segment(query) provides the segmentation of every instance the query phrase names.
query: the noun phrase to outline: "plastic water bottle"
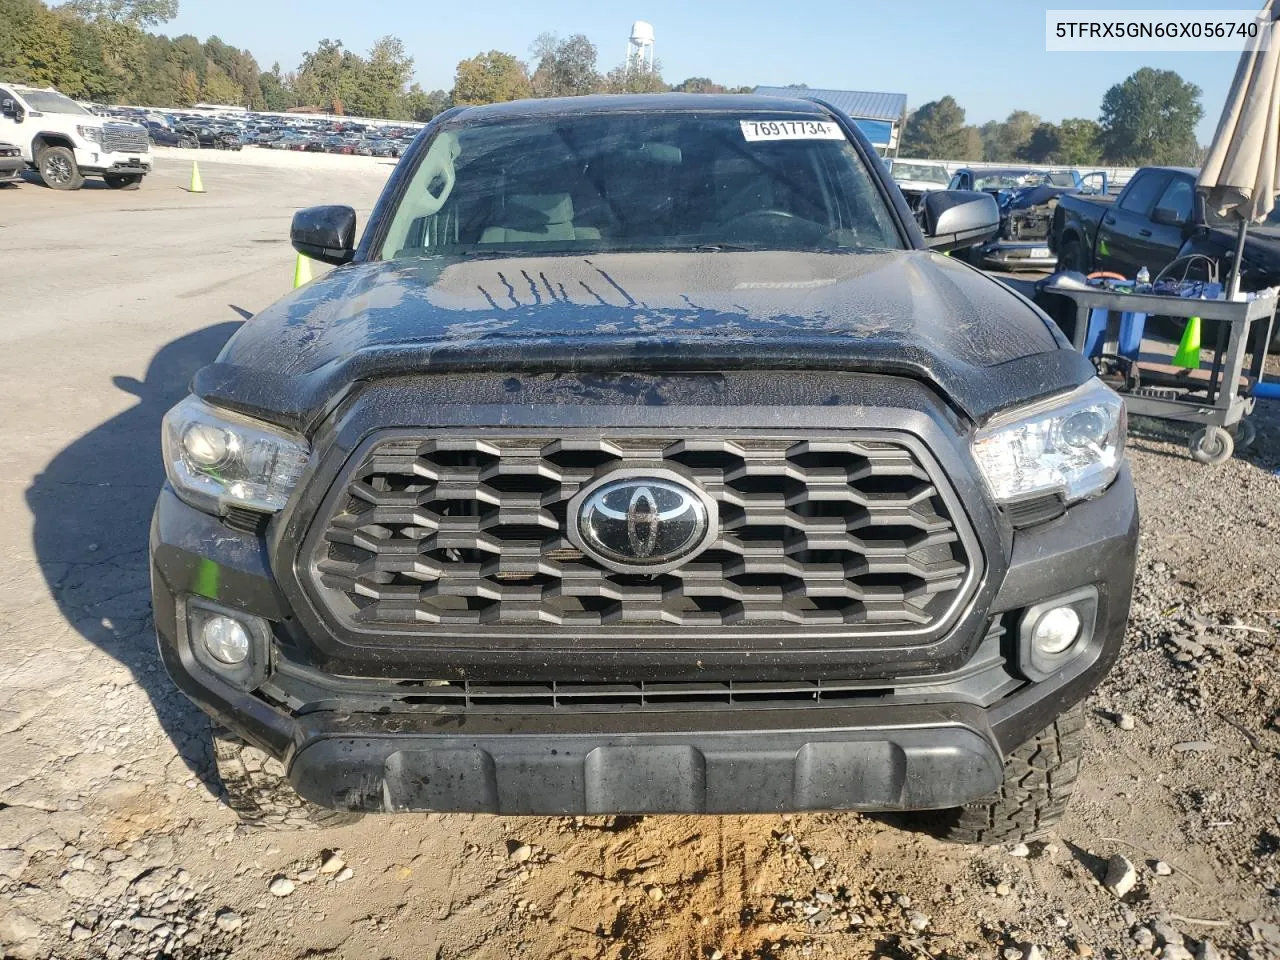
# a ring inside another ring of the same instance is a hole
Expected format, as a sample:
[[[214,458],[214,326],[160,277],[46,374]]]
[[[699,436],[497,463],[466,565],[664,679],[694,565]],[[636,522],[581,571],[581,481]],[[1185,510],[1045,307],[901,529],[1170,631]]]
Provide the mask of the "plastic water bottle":
[[[1140,291],[1144,289],[1150,290],[1150,274],[1148,268],[1144,265],[1139,270],[1136,276],[1136,290]]]

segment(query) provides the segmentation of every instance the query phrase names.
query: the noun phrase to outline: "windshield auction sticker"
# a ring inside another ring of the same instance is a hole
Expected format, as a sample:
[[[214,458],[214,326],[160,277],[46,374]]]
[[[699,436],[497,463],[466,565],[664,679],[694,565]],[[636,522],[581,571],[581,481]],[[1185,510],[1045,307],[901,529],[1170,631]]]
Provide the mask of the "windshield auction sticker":
[[[744,138],[749,141],[794,140],[818,139],[831,140],[844,140],[845,135],[837,123],[826,121],[798,120],[775,120],[761,121],[741,120],[740,124]]]
[[[1131,52],[1180,51],[1193,52],[1239,52],[1244,49],[1269,49],[1276,26],[1253,10],[1114,10],[1046,10],[1046,50],[1052,52],[1085,51]]]

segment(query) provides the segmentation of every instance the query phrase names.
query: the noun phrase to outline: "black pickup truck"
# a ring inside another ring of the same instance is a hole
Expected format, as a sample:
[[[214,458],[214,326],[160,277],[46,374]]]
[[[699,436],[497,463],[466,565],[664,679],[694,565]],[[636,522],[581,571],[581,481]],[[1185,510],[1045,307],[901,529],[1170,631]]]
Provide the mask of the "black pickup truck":
[[[163,662],[176,683],[218,722],[215,755],[231,804],[251,822],[301,824],[368,811],[441,810],[514,814],[719,813],[808,809],[939,810],[931,824],[951,839],[990,842],[1041,833],[1063,814],[1085,751],[1082,702],[1118,657],[1131,597],[1137,535],[1135,491],[1124,459],[1124,405],[1036,307],[993,279],[928,247],[964,247],[995,233],[1000,214],[987,194],[941,191],[922,201],[923,233],[868,142],[845,115],[815,102],[764,97],[671,95],[546,100],[454,109],[433,120],[395,169],[357,246],[351,207],[313,207],[294,216],[293,246],[338,267],[248,320],[163,422],[166,481],[150,528],[154,617]]]
[[[1060,269],[1115,272],[1131,278],[1145,265],[1154,279],[1161,269],[1179,257],[1200,252],[1218,261],[1221,278],[1226,278],[1237,240],[1234,223],[1225,223],[1206,210],[1195,190],[1197,169],[1172,167],[1145,167],[1138,170],[1118,197],[1065,195],[1058,201],[1049,238]],[[1264,223],[1250,227],[1244,253],[1243,290],[1255,290],[1280,284],[1280,207]],[[1203,280],[1204,273],[1193,269],[1192,276]]]

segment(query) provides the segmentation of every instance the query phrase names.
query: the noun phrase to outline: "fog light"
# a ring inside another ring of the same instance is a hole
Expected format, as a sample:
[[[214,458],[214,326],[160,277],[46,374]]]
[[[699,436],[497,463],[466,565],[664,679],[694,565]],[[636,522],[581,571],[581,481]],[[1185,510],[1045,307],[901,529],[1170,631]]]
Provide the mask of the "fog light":
[[[1076,641],[1080,634],[1081,619],[1077,611],[1070,606],[1060,606],[1049,610],[1036,622],[1032,632],[1032,641],[1037,650],[1046,654],[1054,655],[1064,652]]]
[[[228,617],[215,615],[205,620],[200,631],[201,641],[211,656],[224,664],[233,665],[243,663],[250,653],[250,638],[247,630],[239,621]]]

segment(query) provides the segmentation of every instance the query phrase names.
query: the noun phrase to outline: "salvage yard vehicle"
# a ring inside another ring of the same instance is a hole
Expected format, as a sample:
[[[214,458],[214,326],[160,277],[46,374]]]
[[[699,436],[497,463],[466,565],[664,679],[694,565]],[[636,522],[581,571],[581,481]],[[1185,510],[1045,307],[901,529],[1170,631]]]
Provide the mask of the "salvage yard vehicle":
[[[1220,262],[1224,278],[1236,244],[1235,221],[1225,222],[1206,209],[1195,189],[1198,169],[1173,167],[1141,167],[1118,196],[1065,197],[1055,212],[1050,241],[1063,268],[1086,272],[1101,270],[1133,276],[1145,265],[1153,277],[1174,259],[1191,254],[1204,254]],[[1246,239],[1241,289],[1256,290],[1280,284],[1280,207],[1260,225],[1251,229]]]
[[[1055,209],[1064,195],[1078,193],[1107,193],[1106,173],[1098,172],[1083,176],[1075,170],[1044,171],[1027,168],[967,169],[956,171],[949,184],[951,189],[985,191],[995,197],[1001,209],[1001,228],[998,238],[969,250],[970,262],[989,268],[1012,271],[1022,269],[1052,269],[1058,262],[1047,242]]]
[[[0,139],[17,144],[27,165],[36,168],[47,187],[63,190],[79,190],[87,176],[101,176],[110,188],[136,189],[151,168],[150,146],[146,128],[136,123],[107,120],[90,113],[74,101],[51,88],[42,89],[0,81]]]
[[[22,179],[21,173],[26,167],[19,148],[11,143],[0,142],[0,184],[19,183]]]
[[[1085,751],[1082,701],[1116,661],[1129,609],[1138,532],[1134,487],[1124,459],[1125,408],[1038,309],[994,280],[937,252],[992,235],[1000,217],[989,195],[939,190],[922,201],[923,233],[866,139],[846,116],[820,103],[766,96],[662,95],[552,99],[452,109],[438,116],[396,167],[358,244],[352,207],[318,206],[294,215],[292,245],[338,267],[246,321],[162,423],[166,480],[149,536],[154,615],[162,661],[178,686],[217,721],[215,755],[231,803],[249,822],[299,824],[370,811],[442,810],[524,814],[914,810],[942,837],[982,843],[1040,834],[1062,816]]]
[[[153,126],[149,124],[148,131],[151,142],[156,145],[186,148],[199,148],[198,134],[186,127],[180,127],[173,129],[157,124]]]
[[[916,209],[922,196],[929,192],[948,189],[951,177],[943,164],[914,160],[893,159],[889,161],[890,174],[907,200],[910,207]]]

